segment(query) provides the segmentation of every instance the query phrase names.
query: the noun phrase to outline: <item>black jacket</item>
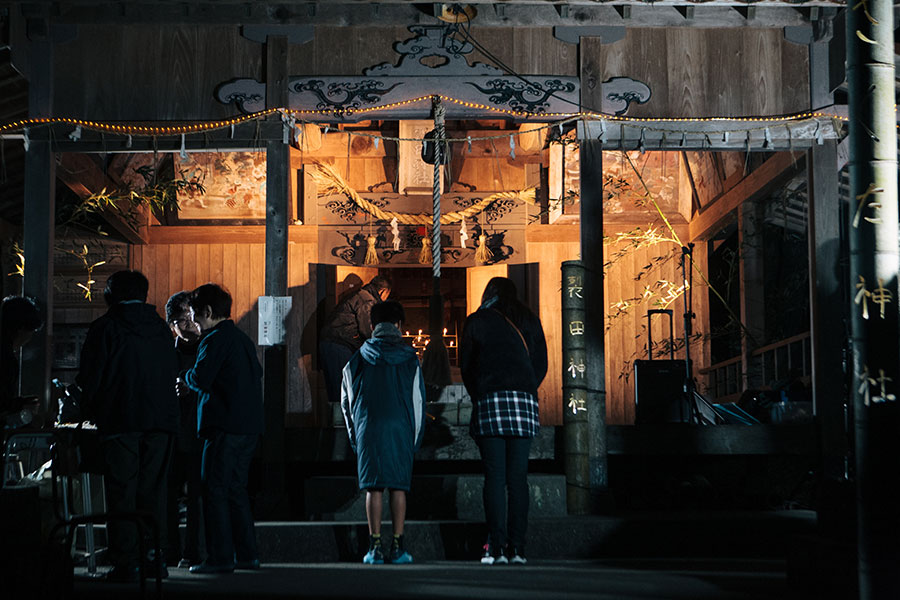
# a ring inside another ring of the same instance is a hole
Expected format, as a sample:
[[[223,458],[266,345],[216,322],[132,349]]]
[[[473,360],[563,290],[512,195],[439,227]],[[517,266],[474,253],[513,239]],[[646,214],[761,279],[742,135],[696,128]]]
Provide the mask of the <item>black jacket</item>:
[[[258,359],[254,342],[229,319],[221,322],[204,335],[198,347],[196,363],[184,376],[187,385],[199,393],[198,416],[198,433],[205,438],[208,431],[216,430],[231,434],[262,434],[264,427],[264,419],[261,380],[263,371]]]
[[[178,435],[176,441],[176,449],[181,452],[190,452],[195,448],[198,442],[197,435],[197,418],[198,396],[197,391],[191,390],[179,399],[180,409],[180,423]],[[195,365],[199,341],[187,342],[180,338],[176,338],[174,345],[178,362],[178,375],[183,379],[187,371]]]
[[[472,401],[476,402],[486,394],[499,391],[518,391],[527,392],[537,397],[537,389],[547,372],[547,348],[541,324],[538,318],[529,311],[524,315],[523,322],[516,324],[521,332],[522,338],[502,314],[494,308],[481,308],[466,319],[460,344],[460,364],[463,381]],[[528,348],[523,345],[523,336]]]
[[[177,363],[170,330],[163,319],[157,314],[154,306],[143,303],[121,303],[113,306],[101,317],[91,324],[82,350],[80,368],[76,381],[82,390],[81,405],[84,417],[94,422],[102,434],[110,434],[145,431],[159,431],[176,432],[178,428],[178,402],[174,387],[177,370]]]
[[[341,302],[329,316],[326,324],[323,328],[321,338],[324,340],[343,344],[355,350],[360,348],[365,340],[369,339],[373,331],[370,314],[372,306],[380,301],[377,289],[369,283]]]

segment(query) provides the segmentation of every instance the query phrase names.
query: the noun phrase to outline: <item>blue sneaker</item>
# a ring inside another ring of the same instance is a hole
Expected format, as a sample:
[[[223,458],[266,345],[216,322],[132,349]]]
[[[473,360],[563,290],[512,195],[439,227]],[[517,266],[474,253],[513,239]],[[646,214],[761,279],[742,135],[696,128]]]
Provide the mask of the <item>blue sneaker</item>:
[[[413,558],[407,551],[398,549],[395,553],[394,551],[391,552],[390,561],[391,564],[409,564],[413,563]]]
[[[390,564],[409,564],[413,562],[413,557],[404,549],[403,536],[398,536],[393,538],[390,551],[389,560]]]
[[[384,564],[385,560],[384,557],[383,550],[380,544],[377,544],[369,550],[366,554],[363,559],[363,564]]]

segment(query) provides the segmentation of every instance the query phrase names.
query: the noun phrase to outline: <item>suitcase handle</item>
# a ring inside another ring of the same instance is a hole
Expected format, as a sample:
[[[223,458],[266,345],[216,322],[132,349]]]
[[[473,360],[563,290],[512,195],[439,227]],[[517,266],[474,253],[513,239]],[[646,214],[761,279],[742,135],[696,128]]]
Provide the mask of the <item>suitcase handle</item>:
[[[651,319],[654,314],[664,314],[668,316],[669,320],[670,358],[674,361],[674,343],[673,320],[673,311],[670,309],[651,309],[647,311],[648,327],[647,325],[648,335],[648,360],[653,360],[652,351],[652,332]]]

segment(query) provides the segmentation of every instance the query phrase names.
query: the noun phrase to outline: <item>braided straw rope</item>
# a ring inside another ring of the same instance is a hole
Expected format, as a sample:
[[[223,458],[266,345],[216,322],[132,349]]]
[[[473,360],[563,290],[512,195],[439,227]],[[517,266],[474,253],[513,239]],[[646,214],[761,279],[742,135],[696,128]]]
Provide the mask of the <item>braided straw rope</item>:
[[[317,169],[312,171],[312,176],[318,187],[318,195],[323,196],[339,194],[344,195],[350,199],[359,207],[379,220],[389,221],[395,217],[399,223],[410,225],[432,225],[432,215],[424,213],[418,214],[385,211],[362,197],[352,188],[348,184],[332,166],[316,162]],[[520,200],[530,204],[536,204],[536,192],[535,187],[520,191],[498,192],[483,199],[464,210],[451,212],[441,215],[440,224],[448,224],[455,223],[478,214],[494,202],[503,199],[511,199]]]

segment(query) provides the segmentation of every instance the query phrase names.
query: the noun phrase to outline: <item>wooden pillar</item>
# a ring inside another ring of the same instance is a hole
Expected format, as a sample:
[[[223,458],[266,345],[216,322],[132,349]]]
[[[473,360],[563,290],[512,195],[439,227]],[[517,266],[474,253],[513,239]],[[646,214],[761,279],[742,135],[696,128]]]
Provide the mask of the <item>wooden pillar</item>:
[[[32,129],[27,147],[25,161],[24,222],[24,244],[25,262],[24,293],[35,299],[45,319],[45,325],[23,349],[23,359],[20,380],[20,390],[23,395],[37,395],[41,400],[43,410],[49,409],[50,386],[50,372],[52,360],[53,306],[53,250],[55,238],[55,160],[46,131]],[[48,20],[41,18],[28,19],[27,27],[19,31],[25,36],[16,43],[21,52],[17,52],[13,58],[16,65],[25,73],[29,83],[29,117],[43,117],[52,115],[53,79],[52,43]]]
[[[740,277],[740,317],[745,329],[742,335],[741,346],[743,382],[742,389],[768,384],[768,381],[760,381],[759,370],[752,360],[751,355],[758,345],[764,343],[765,323],[763,247],[763,220],[758,202],[754,200],[747,200],[740,205],[738,211],[738,242]]]
[[[840,270],[842,249],[840,239],[841,200],[839,192],[839,178],[837,144],[836,140],[826,140],[820,145],[814,145],[807,154],[809,213],[808,235],[810,286],[811,377],[814,412],[820,433],[821,455],[821,477],[832,482],[845,480],[848,470],[848,435],[845,424],[847,405],[845,390],[846,384],[843,362],[846,338],[849,334],[845,287],[847,283]],[[812,108],[832,103],[828,40],[812,40],[808,43],[810,58],[810,99]]]
[[[587,385],[588,421],[590,448],[590,485],[595,501],[603,501],[608,489],[607,430],[605,375],[603,265],[603,191],[602,144],[599,140],[582,139],[580,143],[580,199],[581,211],[580,220],[581,254],[584,271],[585,317],[585,349],[587,361]]]
[[[43,410],[49,410],[50,386],[50,372],[52,360],[53,310],[53,252],[55,233],[55,162],[49,140],[30,141],[25,160],[24,252],[26,257],[25,265],[24,293],[35,299],[45,320],[45,325],[23,349],[23,358],[20,382],[21,394],[39,396]]]
[[[900,324],[898,272],[900,268],[900,241],[898,235],[897,135],[895,106],[894,11],[891,0],[870,0],[866,3],[849,3],[846,12],[847,66],[850,155],[849,165],[851,209],[847,214],[849,236],[851,353],[854,368],[850,388],[853,399],[859,599],[866,600],[900,597],[900,511],[900,494],[895,479],[900,469],[900,387]]]
[[[263,438],[264,486],[268,516],[278,516],[287,513],[285,490],[285,419],[287,388],[287,345],[266,346],[264,357],[264,396],[266,431]],[[290,171],[289,133],[283,139],[267,141],[266,225],[265,292],[266,296],[288,296],[288,242]],[[269,36],[266,43],[267,85],[267,108],[285,107],[287,97],[288,45],[286,36]],[[297,343],[290,331],[286,331],[286,344]]]

